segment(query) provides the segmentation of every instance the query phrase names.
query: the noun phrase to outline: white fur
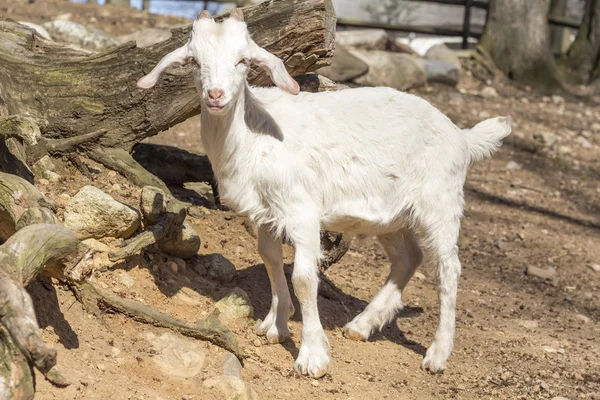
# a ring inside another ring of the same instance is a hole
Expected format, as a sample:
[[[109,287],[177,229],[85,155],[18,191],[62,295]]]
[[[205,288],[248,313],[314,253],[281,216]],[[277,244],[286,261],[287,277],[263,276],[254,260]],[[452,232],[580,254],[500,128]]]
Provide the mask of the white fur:
[[[320,321],[317,306],[317,264],[321,254],[319,232],[321,228],[353,234],[378,236],[393,264],[388,281],[364,311],[346,326],[349,337],[367,339],[372,332],[391,321],[402,304],[401,292],[422,260],[421,247],[439,272],[440,320],[434,341],[423,360],[423,366],[434,372],[443,371],[452,349],[455,326],[455,305],[460,266],[456,247],[464,204],[463,187],[469,162],[489,156],[510,131],[510,119],[494,118],[483,122],[470,131],[457,128],[449,119],[423,99],[388,88],[363,88],[324,93],[297,93],[297,86],[278,59],[255,44],[248,34],[244,23],[232,18],[220,24],[202,17],[195,24],[190,42],[164,59],[180,61],[182,55],[190,54],[199,66],[196,82],[202,101],[201,123],[203,144],[217,178],[221,201],[248,218],[260,228],[259,251],[269,273],[273,298],[270,312],[258,329],[271,342],[278,342],[288,337],[287,321],[293,310],[283,271],[280,239],[286,236],[296,248],[292,284],[301,306],[303,322],[302,342],[295,366],[298,372],[317,378],[326,373],[329,362],[329,345]],[[252,88],[245,81],[250,60],[268,71],[278,88]],[[142,78],[141,87],[154,83],[167,63],[161,61],[148,78]],[[223,89],[224,95],[218,104],[207,97],[207,91]]]

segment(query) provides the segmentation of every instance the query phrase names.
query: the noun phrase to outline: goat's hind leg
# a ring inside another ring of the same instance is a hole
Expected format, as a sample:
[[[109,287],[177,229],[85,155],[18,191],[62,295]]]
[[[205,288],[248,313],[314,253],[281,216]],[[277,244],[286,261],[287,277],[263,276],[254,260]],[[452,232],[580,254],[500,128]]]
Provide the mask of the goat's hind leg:
[[[283,268],[283,262],[282,245],[281,241],[275,238],[266,230],[259,228],[258,239],[258,247],[260,255],[266,267],[271,285],[272,299],[270,311],[264,320],[257,328],[257,334],[266,336],[268,342],[272,344],[283,342],[291,336],[288,327],[288,320],[290,316],[294,314],[294,307],[292,303]]]
[[[398,310],[402,309],[402,291],[422,261],[423,254],[411,230],[403,230],[394,233],[378,236],[379,240],[383,246],[391,263],[390,273],[385,283],[363,312],[357,316],[344,327],[345,336],[355,340],[367,340],[374,331],[382,328],[394,318]]]

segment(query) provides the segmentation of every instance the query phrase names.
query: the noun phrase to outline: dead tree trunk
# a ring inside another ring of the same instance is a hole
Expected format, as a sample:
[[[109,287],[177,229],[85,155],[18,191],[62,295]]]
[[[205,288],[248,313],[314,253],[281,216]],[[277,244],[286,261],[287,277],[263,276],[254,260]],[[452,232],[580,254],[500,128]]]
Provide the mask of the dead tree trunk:
[[[575,84],[587,84],[592,82],[600,77],[600,0],[587,0],[584,17],[576,38],[569,49],[567,53],[560,61],[559,65],[562,69],[564,78]]]
[[[84,53],[43,39],[31,30],[10,20],[0,18],[0,117],[26,115],[38,124],[42,138],[37,145],[27,146],[18,138],[14,158],[31,164],[46,154],[62,155],[78,151],[124,174],[137,184],[160,186],[155,179],[128,155],[135,144],[168,128],[200,112],[199,100],[193,83],[190,66],[171,69],[153,91],[137,90],[136,81],[145,74],[167,53],[180,46],[187,40],[191,25],[173,30],[171,38],[148,48],[138,48],[131,42],[99,54]],[[335,16],[331,0],[272,0],[244,10],[246,21],[255,41],[282,59],[291,74],[296,75],[315,70],[329,63],[333,50]],[[251,73],[250,80],[256,86],[270,83],[265,73],[256,70]]]
[[[543,90],[551,90],[562,89],[561,83],[555,61],[552,54],[549,39],[549,26],[547,17],[551,0],[524,1],[520,0],[491,0],[490,5],[488,19],[485,30],[478,47],[478,51],[491,59],[494,63],[507,77],[518,82],[536,87]]]

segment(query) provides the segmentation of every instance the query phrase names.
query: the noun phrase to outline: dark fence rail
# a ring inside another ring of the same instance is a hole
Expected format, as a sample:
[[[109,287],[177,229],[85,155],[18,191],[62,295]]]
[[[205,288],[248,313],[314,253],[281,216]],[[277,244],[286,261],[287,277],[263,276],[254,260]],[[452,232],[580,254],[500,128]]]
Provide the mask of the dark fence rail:
[[[468,49],[468,38],[480,39],[483,32],[473,31],[470,23],[471,17],[471,8],[475,8],[488,10],[490,3],[479,0],[410,0],[411,2],[432,3],[447,5],[463,6],[464,10],[463,25],[462,30],[441,27],[421,26],[392,25],[388,24],[347,19],[338,19],[337,24],[341,26],[384,29],[390,31],[409,32],[445,36],[458,36],[462,37],[462,49]],[[547,17],[550,24],[558,26],[576,29],[580,28],[580,23],[563,16],[553,16],[551,15]]]

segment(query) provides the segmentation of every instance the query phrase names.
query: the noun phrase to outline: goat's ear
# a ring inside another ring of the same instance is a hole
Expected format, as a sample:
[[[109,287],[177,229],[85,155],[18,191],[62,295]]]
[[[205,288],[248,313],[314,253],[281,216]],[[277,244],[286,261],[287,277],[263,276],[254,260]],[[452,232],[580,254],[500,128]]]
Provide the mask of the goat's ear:
[[[281,60],[272,54],[258,46],[255,42],[250,39],[250,59],[266,71],[271,78],[274,84],[281,89],[291,94],[296,95],[298,94],[300,89],[298,83],[290,76]]]
[[[151,72],[138,80],[137,85],[139,88],[146,89],[152,88],[157,82],[162,72],[168,67],[177,64],[184,64],[191,56],[187,42],[185,45],[164,56]]]

